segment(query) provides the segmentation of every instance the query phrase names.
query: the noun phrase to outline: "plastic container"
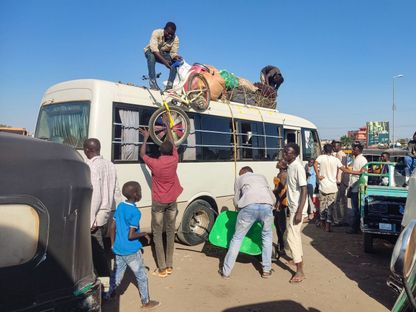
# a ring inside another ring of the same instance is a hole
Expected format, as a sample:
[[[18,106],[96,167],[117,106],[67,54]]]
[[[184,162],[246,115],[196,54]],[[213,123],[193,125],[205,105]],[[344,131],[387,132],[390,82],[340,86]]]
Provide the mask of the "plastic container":
[[[209,237],[209,242],[213,245],[224,248],[228,248],[235,231],[235,228],[238,212],[234,211],[226,211],[219,214],[211,230]],[[243,240],[240,248],[240,252],[251,255],[258,255],[262,253],[262,240],[261,236],[262,230],[262,224],[259,222],[255,222]]]

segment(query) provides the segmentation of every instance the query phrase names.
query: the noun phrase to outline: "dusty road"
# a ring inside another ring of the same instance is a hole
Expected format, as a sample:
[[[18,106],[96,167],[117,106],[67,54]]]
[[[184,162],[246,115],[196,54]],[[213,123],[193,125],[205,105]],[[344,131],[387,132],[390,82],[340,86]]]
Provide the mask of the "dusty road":
[[[303,233],[306,280],[298,285],[288,283],[293,271],[278,259],[273,265],[274,273],[269,279],[262,279],[259,272],[260,266],[256,258],[243,255],[238,258],[230,279],[224,280],[216,273],[226,251],[207,244],[193,247],[177,244],[174,256],[174,274],[164,279],[149,274],[149,283],[151,298],[161,301],[162,305],[154,311],[194,311],[255,312],[278,311],[366,311],[373,312],[390,310],[395,300],[395,295],[386,285],[390,257],[393,246],[380,240],[375,240],[376,253],[370,255],[363,252],[361,235],[345,235],[345,228],[335,228],[333,233],[325,233],[311,224],[306,224]],[[103,312],[129,311],[140,311],[140,300],[133,276],[128,270],[121,288],[124,292],[118,300],[103,305]],[[150,247],[145,247],[145,262],[152,272],[155,264]]]

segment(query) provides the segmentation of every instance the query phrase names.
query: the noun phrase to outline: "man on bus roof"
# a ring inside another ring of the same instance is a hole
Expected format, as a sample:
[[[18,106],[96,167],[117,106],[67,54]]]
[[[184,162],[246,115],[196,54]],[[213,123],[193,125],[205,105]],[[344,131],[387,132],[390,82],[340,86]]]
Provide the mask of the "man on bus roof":
[[[261,70],[260,79],[261,83],[268,85],[272,87],[277,91],[280,86],[284,81],[284,79],[279,68],[271,65],[268,65]]]
[[[156,62],[160,63],[166,66],[170,71],[166,89],[171,89],[176,75],[176,67],[172,66],[173,61],[181,58],[178,54],[179,44],[179,37],[175,34],[176,30],[176,25],[172,22],[168,22],[163,29],[157,29],[153,31],[148,45],[144,48],[145,56],[147,59],[148,70],[149,80],[150,78],[149,84],[151,89],[159,90],[156,80],[155,66]]]

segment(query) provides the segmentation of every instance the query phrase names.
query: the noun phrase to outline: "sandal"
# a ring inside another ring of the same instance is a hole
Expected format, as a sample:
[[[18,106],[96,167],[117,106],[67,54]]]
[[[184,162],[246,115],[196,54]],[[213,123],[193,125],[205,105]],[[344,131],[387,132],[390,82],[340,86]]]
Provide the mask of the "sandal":
[[[272,269],[271,270],[267,272],[267,271],[262,272],[262,273],[261,277],[264,278],[268,278],[273,274],[271,273],[275,270]]]
[[[303,281],[305,278],[304,274],[303,276],[300,276],[296,273],[295,273],[292,278],[291,278],[289,282],[295,284],[295,283],[299,283]]]
[[[157,276],[163,278],[167,277],[168,275],[167,269],[161,270],[160,270],[156,268],[152,273],[152,275]]]
[[[166,272],[169,276],[170,275],[173,273],[173,267],[168,267],[166,268]]]

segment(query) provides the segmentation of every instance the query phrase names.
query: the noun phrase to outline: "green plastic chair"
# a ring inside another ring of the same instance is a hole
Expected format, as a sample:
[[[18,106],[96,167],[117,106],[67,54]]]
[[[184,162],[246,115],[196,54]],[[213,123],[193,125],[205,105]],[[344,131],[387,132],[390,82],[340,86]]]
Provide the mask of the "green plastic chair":
[[[238,212],[234,211],[225,211],[220,213],[215,222],[213,226],[209,235],[209,242],[213,245],[224,248],[228,248],[235,231],[235,228]],[[258,255],[262,253],[262,239],[261,235],[262,231],[262,224],[259,222],[255,222],[243,240],[241,245],[240,252],[251,255]]]

